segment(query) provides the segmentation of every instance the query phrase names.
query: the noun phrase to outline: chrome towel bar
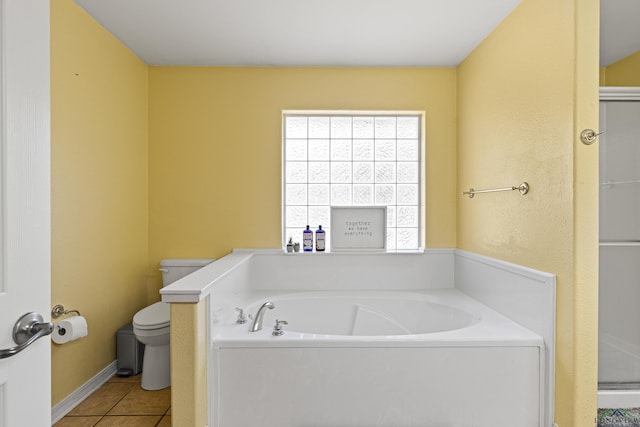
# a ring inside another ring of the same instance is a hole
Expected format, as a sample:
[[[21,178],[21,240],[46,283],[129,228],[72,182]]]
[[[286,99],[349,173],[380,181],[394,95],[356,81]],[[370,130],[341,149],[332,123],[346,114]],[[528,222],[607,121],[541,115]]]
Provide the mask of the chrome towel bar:
[[[473,198],[475,194],[481,193],[485,193],[507,191],[511,191],[518,190],[521,195],[524,195],[528,193],[530,188],[528,182],[522,182],[519,186],[515,187],[516,186],[509,187],[492,189],[476,190],[471,188],[467,191],[462,192],[462,195],[467,195],[471,198]]]

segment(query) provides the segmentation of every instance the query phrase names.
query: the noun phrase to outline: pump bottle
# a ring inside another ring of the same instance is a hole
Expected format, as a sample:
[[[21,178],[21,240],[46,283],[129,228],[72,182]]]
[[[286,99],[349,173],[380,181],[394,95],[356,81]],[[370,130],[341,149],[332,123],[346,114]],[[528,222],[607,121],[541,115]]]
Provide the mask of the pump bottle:
[[[313,232],[310,228],[308,224],[303,232],[303,251],[308,252],[312,251],[313,249]]]
[[[325,239],[326,235],[324,230],[323,230],[321,225],[319,225],[318,231],[317,229],[315,233],[316,239],[316,250],[317,252],[321,252],[325,251]]]

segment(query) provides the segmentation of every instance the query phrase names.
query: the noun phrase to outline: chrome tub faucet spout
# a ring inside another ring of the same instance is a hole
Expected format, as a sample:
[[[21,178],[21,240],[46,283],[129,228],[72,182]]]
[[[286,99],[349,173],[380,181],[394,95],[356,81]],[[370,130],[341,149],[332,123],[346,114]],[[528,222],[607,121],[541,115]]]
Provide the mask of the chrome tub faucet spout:
[[[262,305],[258,310],[252,323],[249,330],[251,332],[255,332],[261,330],[262,328],[263,319],[266,309],[274,309],[275,307],[272,302],[269,301],[262,304]]]

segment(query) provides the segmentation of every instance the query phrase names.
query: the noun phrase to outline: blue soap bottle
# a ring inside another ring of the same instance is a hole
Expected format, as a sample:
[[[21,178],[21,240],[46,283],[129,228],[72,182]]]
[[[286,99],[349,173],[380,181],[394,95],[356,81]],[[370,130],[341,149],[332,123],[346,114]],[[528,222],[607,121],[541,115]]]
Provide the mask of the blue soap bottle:
[[[320,252],[325,251],[325,239],[326,235],[324,230],[323,230],[321,225],[320,224],[318,230],[316,230],[316,251]]]
[[[310,228],[308,224],[303,232],[303,251],[307,252],[308,251],[312,251],[313,249],[313,232]]]

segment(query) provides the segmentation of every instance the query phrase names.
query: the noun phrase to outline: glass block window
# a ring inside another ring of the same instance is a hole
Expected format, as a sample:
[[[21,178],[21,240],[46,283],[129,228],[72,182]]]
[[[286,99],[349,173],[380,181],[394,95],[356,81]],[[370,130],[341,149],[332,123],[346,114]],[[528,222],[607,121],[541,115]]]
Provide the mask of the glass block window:
[[[422,183],[421,114],[304,114],[295,112],[284,114],[283,138],[283,242],[290,238],[301,243],[303,230],[309,225],[314,232],[320,224],[327,232],[327,247],[330,251],[331,232],[330,227],[330,206],[387,206],[387,250],[416,250],[423,244],[422,234],[421,187]]]

